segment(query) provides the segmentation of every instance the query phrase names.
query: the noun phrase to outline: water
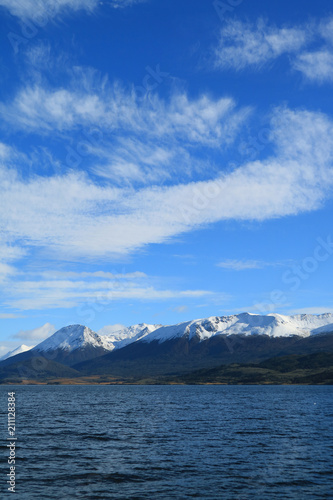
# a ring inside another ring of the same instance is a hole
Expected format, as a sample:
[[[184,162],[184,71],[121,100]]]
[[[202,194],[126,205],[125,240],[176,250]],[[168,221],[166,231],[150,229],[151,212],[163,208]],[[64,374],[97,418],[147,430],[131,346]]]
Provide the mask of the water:
[[[17,400],[17,429],[16,496],[20,499],[138,499],[221,499],[225,500],[326,499],[333,498],[333,424],[333,389],[329,386],[11,386],[1,386],[1,418],[4,435],[2,442],[2,455],[7,461],[7,392],[14,389]],[[1,498],[10,497],[6,483],[8,468],[6,462],[2,469]]]

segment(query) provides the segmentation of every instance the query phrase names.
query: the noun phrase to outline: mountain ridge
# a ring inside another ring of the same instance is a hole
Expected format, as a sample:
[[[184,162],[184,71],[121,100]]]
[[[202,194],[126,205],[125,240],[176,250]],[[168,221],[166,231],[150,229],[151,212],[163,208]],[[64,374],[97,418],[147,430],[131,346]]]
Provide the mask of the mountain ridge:
[[[265,315],[259,315],[245,312],[236,315],[224,316],[212,316],[207,318],[191,320],[173,325],[148,324],[144,323],[129,326],[106,335],[98,334],[86,326],[77,324],[65,326],[58,330],[48,338],[31,348],[23,345],[6,354],[0,361],[18,354],[17,350],[43,353],[57,349],[71,352],[88,346],[108,351],[122,348],[134,342],[150,342],[155,341],[162,342],[184,336],[190,340],[196,337],[201,341],[206,340],[216,335],[267,335],[271,337],[289,337],[294,335],[304,337],[333,331],[333,313],[326,313],[318,315],[306,314],[289,316],[272,313]]]
[[[308,314],[288,316],[271,313],[267,315],[259,315],[245,312],[237,315],[225,316],[214,316],[207,318],[194,320],[169,326],[162,326],[140,340],[147,342],[155,340],[161,342],[185,335],[190,339],[197,335],[200,340],[205,340],[215,335],[223,334],[228,335],[267,335],[271,337],[280,337],[296,335],[302,337],[309,336],[315,333],[319,329],[318,333],[324,333],[328,331],[333,331],[333,313],[326,313],[318,315],[306,315]]]
[[[316,352],[333,350],[333,314],[285,316],[271,313],[263,316],[247,313],[242,313],[237,315],[227,316],[212,316],[208,318],[183,322],[176,325],[151,325],[144,323],[121,329],[108,335],[100,335],[84,325],[70,325],[62,328],[32,349],[0,361],[0,368],[5,372],[8,367],[22,363],[26,364],[38,358],[57,363],[55,370],[60,372],[60,365],[66,366],[86,375],[111,375],[116,377],[147,376],[158,376],[205,368],[211,368],[220,364],[243,363],[257,363],[274,356],[310,354]]]

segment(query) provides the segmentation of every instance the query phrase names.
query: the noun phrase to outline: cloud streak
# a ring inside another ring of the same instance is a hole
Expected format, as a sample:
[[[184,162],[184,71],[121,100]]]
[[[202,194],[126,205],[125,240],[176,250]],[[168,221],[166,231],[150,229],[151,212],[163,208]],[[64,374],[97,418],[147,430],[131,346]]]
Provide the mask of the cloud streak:
[[[29,330],[21,330],[16,334],[14,335],[14,339],[15,338],[28,341],[34,341],[36,340],[41,341],[53,334],[56,330],[54,326],[49,323],[47,323],[39,327]]]
[[[102,2],[98,0],[0,0],[0,5],[8,10],[10,14],[24,21],[30,20],[36,22],[37,25],[43,26],[47,21],[52,19],[59,15],[68,14],[72,12],[76,12],[83,10],[89,13],[93,12],[99,6],[104,3],[113,8],[122,8],[129,7],[137,3],[142,3],[148,0],[110,0],[107,2]]]
[[[291,27],[282,27],[270,26],[260,18],[255,24],[247,23],[235,20],[231,20],[221,29],[217,46],[214,50],[214,67],[220,69],[232,69],[238,71],[248,68],[256,70],[261,70],[271,62],[284,55],[289,57],[290,66],[293,70],[301,72],[309,82],[321,84],[325,82],[331,83],[333,79],[333,38],[332,33],[333,23],[332,19],[306,25]]]
[[[266,267],[273,267],[281,265],[281,263],[274,263],[266,262],[258,260],[242,260],[228,259],[217,264],[217,266],[226,269],[238,271],[257,269],[262,269]]]
[[[77,11],[82,9],[90,12],[94,10],[100,2],[97,0],[0,0],[0,6],[6,8],[12,15],[24,20],[36,20],[41,22],[54,17],[61,13],[72,11]]]
[[[131,300],[147,301],[151,302],[156,301],[163,301],[171,299],[194,299],[212,295],[212,292],[207,290],[178,290],[158,289],[148,285],[138,286],[128,283],[122,285],[109,283],[106,285],[102,283],[98,285],[91,286],[91,284],[85,283],[68,283],[67,287],[61,282],[50,284],[51,283],[37,282],[24,287],[24,282],[20,282],[13,286],[11,293],[12,297],[7,301],[6,305],[20,310],[36,310],[78,307],[83,304],[95,304],[99,307],[112,304],[114,301]]]
[[[245,23],[235,20],[231,20],[221,29],[218,45],[215,51],[215,65],[219,68],[232,68],[237,70],[241,70],[249,66],[257,68],[262,66],[269,61],[285,54],[297,52],[306,45],[312,34],[306,28],[280,28],[269,26],[262,20],[258,20],[256,24]]]
[[[40,272],[21,273],[5,282],[6,298],[3,303],[8,309],[29,310],[36,310],[79,307],[86,304],[97,304],[97,308],[108,306],[116,301],[130,300],[149,301],[163,301],[171,299],[195,299],[201,297],[214,295],[208,290],[175,290],[163,288],[161,285],[157,287],[152,284],[152,278],[141,272],[121,273],[114,273],[101,271],[91,272],[62,272],[49,270]]]

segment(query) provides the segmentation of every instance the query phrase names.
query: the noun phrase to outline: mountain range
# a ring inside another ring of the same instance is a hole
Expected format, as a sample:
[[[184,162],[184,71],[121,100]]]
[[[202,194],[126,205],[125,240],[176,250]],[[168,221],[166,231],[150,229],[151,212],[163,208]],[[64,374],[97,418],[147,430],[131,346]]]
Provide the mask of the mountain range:
[[[142,324],[136,325],[114,332],[110,335],[100,335],[84,325],[72,325],[62,328],[45,340],[31,349],[23,346],[5,355],[0,362],[0,380],[4,381],[13,378],[18,380],[65,377],[113,377],[123,379],[143,379],[147,377],[175,376],[197,370],[213,368],[234,363],[261,363],[269,358],[293,355],[309,355],[319,352],[333,352],[333,314],[284,316],[277,314],[259,315],[246,313],[235,315],[209,318],[189,321],[170,326]]]

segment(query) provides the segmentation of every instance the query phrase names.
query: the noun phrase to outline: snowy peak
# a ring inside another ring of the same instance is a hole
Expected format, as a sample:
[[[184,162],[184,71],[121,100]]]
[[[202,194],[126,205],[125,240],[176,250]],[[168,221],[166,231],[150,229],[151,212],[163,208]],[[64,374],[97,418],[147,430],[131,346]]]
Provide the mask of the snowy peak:
[[[34,346],[27,346],[23,344],[15,349],[6,353],[5,355],[0,358],[1,361],[9,358],[18,354],[29,351],[29,350],[33,349]]]
[[[213,317],[191,321],[170,326],[163,326],[140,339],[146,342],[156,341],[162,342],[176,338],[186,337],[190,340],[196,336],[200,341],[208,339],[216,335],[266,335],[272,337],[289,337],[295,335],[305,337],[316,334],[329,332],[333,332],[333,314],[329,313],[318,315],[302,315],[288,316],[276,314],[260,315],[248,313],[241,313],[243,314],[229,316]]]
[[[111,334],[102,337],[112,344],[114,349],[118,349],[135,341],[141,339],[147,335],[151,333],[163,325],[152,325],[143,323],[135,325],[116,331]]]
[[[47,339],[36,346],[34,350],[41,352],[45,352],[60,349],[70,352],[74,350],[83,348],[87,346],[98,347],[108,350],[112,349],[108,340],[103,338],[89,328],[82,325],[71,325],[60,329]]]
[[[122,347],[149,334],[162,325],[158,325],[138,324],[112,333],[108,335],[100,335],[84,325],[72,325],[64,327],[42,342],[35,347],[33,351],[45,352],[60,349],[69,352],[87,347],[102,348],[107,351]]]

